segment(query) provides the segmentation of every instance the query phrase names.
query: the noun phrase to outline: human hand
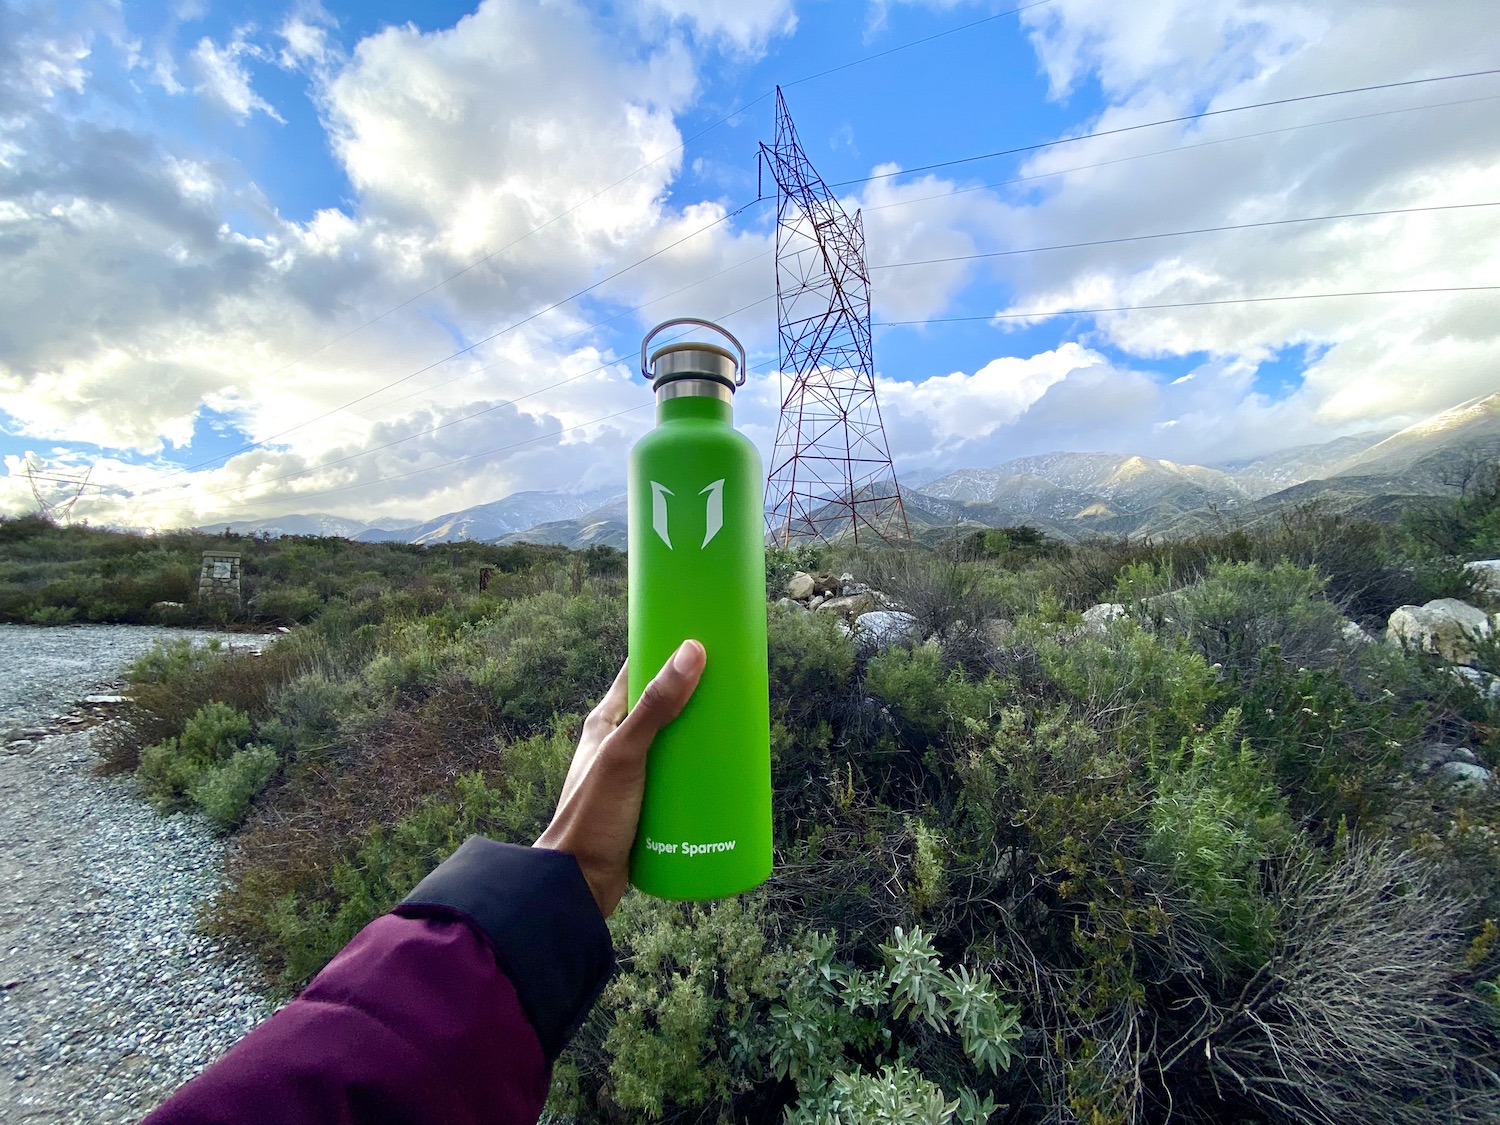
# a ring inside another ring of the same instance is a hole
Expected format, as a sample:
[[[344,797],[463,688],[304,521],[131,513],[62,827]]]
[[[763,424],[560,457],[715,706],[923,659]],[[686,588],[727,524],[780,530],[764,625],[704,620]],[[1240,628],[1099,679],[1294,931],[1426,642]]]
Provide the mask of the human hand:
[[[573,854],[605,918],[612,914],[627,886],[629,855],[636,833],[644,787],[646,758],[655,734],[680,713],[699,682],[707,658],[704,648],[697,640],[685,640],[645,689],[634,708],[627,713],[627,675],[623,666],[604,698],[588,716],[553,819],[535,845]]]

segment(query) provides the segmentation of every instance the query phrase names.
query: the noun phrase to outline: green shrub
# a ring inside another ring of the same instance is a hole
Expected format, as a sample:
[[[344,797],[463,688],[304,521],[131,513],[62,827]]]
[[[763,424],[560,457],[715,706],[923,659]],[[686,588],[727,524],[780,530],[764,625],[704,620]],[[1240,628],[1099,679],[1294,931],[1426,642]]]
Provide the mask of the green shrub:
[[[256,743],[237,751],[223,764],[206,768],[188,786],[187,795],[207,816],[214,828],[221,834],[229,834],[242,823],[252,801],[261,792],[280,766],[280,759],[274,747],[261,743]]]
[[[976,733],[984,729],[992,715],[1003,686],[992,677],[977,682],[966,676],[960,668],[945,669],[941,653],[935,647],[925,645],[912,648],[895,646],[872,658],[866,668],[865,687],[873,699],[885,705],[889,720],[884,737],[903,749],[922,751],[944,742],[950,734]]]
[[[1268,761],[1239,738],[1239,712],[1232,709],[1214,729],[1186,743],[1178,753],[1154,755],[1149,768],[1157,791],[1149,809],[1144,855],[1173,878],[1194,907],[1198,929],[1213,938],[1210,950],[1222,973],[1255,969],[1265,962],[1277,932],[1277,912],[1263,885],[1261,870],[1266,863],[1289,849],[1294,832]]]
[[[226,763],[250,737],[253,728],[249,716],[222,703],[212,702],[201,707],[186,724],[180,738],[169,738],[148,747],[141,753],[137,775],[142,781],[147,796],[163,812],[191,807],[190,792],[207,772]]]
[[[1198,730],[1221,693],[1215,673],[1203,656],[1168,636],[1147,631],[1129,618],[1112,621],[1102,635],[1073,630],[1025,628],[1018,630],[1018,640],[1032,647],[1044,673],[1100,728],[1141,749],[1153,746],[1175,746]]]
[[[848,690],[856,659],[852,643],[833,616],[773,604],[768,606],[768,649],[772,706],[779,719],[798,728],[846,711]]]
[[[1454,937],[1500,914],[1500,799],[1416,782],[1402,756],[1428,738],[1469,745],[1483,763],[1500,763],[1500,713],[1429,659],[1341,639],[1349,590],[1368,608],[1445,572],[1442,560],[1415,563],[1363,525],[1341,525],[1359,550],[1319,542],[1329,524],[1309,516],[1263,531],[1232,531],[1169,543],[1030,544],[986,538],[913,563],[943,621],[932,643],[874,654],[854,647],[829,616],[769,605],[776,868],[764,888],[728,903],[683,906],[628,895],[611,923],[622,968],[559,1068],[549,1112],[561,1120],[792,1121],[1141,1122],[1172,1118],[1324,1125],[1302,1095],[1276,1094],[1275,1052],[1330,1079],[1346,1098],[1368,1054],[1383,1086],[1370,1122],[1493,1120],[1498,1100],[1483,1076],[1500,1043],[1478,986],[1497,974],[1496,961],[1453,962]],[[429,550],[306,540],[257,548],[251,582],[317,595],[318,615],[258,659],[173,651],[148,661],[132,690],[154,731],[153,769],[179,764],[188,721],[218,701],[252,722],[186,792],[234,814],[277,748],[285,768],[253,804],[212,917],[215,931],[245,941],[284,990],[296,987],[472,831],[525,843],[547,823],[585,713],[606,689],[625,650],[617,558],[595,561],[557,549],[462,545]],[[81,606],[100,604],[90,567],[0,558],[0,608],[55,581]],[[1366,839],[1427,856],[1427,876],[1398,861],[1371,883],[1339,858]],[[1348,1008],[1347,1025],[1407,1030],[1373,1043],[1278,1006],[1286,996],[1324,1020],[1314,1000],[1326,980]],[[784,564],[850,570],[877,585],[889,551],[834,551]],[[1380,957],[1429,959],[1414,987],[1359,990],[1358,973],[1379,971]],[[1084,631],[1075,612],[1105,597],[1132,602],[1133,618]],[[160,561],[101,539],[123,562],[103,582],[156,573]],[[966,649],[954,637],[1001,611],[1015,623]],[[1434,1061],[1410,1064],[1424,1090],[1398,1088],[1399,1056],[1419,1047]],[[472,567],[504,561],[485,595],[475,592]],[[1421,919],[1420,896],[1433,895],[1441,934]],[[1340,1060],[1318,1062],[1321,1041],[1339,1043]],[[1246,1081],[1220,1065],[1225,1043]],[[1342,887],[1358,908],[1333,909]],[[51,550],[50,532],[22,543]]]
[[[26,623],[41,626],[57,626],[66,625],[74,622],[78,615],[77,607],[67,606],[44,605],[26,614]]]
[[[134,771],[145,747],[178,737],[201,708],[211,703],[223,703],[255,720],[265,718],[273,692],[293,674],[302,657],[296,638],[285,638],[257,654],[242,647],[228,650],[215,638],[205,647],[184,639],[156,645],[126,671],[132,703],[120,722],[106,727],[102,749],[103,769],[116,772]]]
[[[1314,570],[1282,561],[1268,567],[1255,562],[1231,563],[1215,562],[1202,580],[1179,590],[1153,607],[1161,631],[1182,638],[1210,664],[1222,666],[1226,675],[1240,680],[1258,673],[1264,653],[1274,650],[1290,663],[1308,666],[1328,666],[1338,663],[1349,650],[1341,635],[1344,622],[1336,607],[1321,597],[1325,582]]]
[[[328,842],[324,871],[318,866],[278,870],[253,865],[252,874],[216,903],[214,929],[249,942],[262,952],[273,980],[282,990],[296,987],[314,975],[360,928],[391,907],[470,834],[528,843],[541,834],[554,810],[581,727],[581,716],[561,716],[548,730],[496,749],[488,772],[464,772],[441,791],[428,793],[415,809],[387,824],[372,816],[368,802],[349,811],[361,823],[358,833]],[[253,833],[244,848],[252,858],[265,843],[279,857],[300,842],[294,835],[257,840]]]
[[[608,1088],[581,1065],[575,1077],[580,1102],[596,1105],[606,1089],[613,1104],[653,1120],[684,1115],[730,1117],[776,1093],[778,1079],[792,1082],[797,1100],[787,1121],[855,1120],[851,1099],[942,1100],[947,1121],[960,1103],[970,1109],[963,1121],[982,1122],[996,1106],[989,1093],[993,1076],[1010,1067],[1019,1035],[1018,1014],[989,974],[961,965],[944,970],[927,935],[897,929],[876,970],[835,960],[836,941],[828,934],[778,933],[759,895],[702,906],[660,903],[629,895],[612,924],[623,967],[606,992],[581,1054],[607,1066]],[[938,1078],[956,1088],[951,1100],[921,1068],[922,1058],[945,1060]]]

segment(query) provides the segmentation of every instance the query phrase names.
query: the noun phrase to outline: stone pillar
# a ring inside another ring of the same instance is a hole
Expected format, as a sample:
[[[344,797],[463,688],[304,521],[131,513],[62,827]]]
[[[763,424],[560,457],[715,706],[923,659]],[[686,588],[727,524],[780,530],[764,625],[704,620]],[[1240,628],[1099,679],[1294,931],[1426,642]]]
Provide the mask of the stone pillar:
[[[226,602],[236,609],[241,607],[241,557],[239,551],[211,550],[203,552],[198,593],[201,602],[217,601]]]

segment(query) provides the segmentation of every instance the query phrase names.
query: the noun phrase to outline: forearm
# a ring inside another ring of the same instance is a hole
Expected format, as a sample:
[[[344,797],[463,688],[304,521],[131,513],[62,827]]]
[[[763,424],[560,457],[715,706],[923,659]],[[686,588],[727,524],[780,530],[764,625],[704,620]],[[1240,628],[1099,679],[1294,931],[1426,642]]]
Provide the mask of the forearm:
[[[603,985],[612,964],[606,929],[583,879],[569,856],[473,839],[414,890],[400,908],[368,925],[300,995],[146,1119],[145,1125],[304,1123],[390,1121],[452,1125],[530,1125],[541,1113],[553,1061]]]

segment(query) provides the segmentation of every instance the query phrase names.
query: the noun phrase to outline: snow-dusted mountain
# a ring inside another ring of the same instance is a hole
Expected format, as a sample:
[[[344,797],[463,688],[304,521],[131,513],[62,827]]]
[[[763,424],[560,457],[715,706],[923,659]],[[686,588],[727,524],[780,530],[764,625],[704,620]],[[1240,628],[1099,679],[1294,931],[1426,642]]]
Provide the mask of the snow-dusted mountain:
[[[990,469],[962,469],[905,490],[920,522],[1029,522],[1057,534],[1176,535],[1221,526],[1225,519],[1246,523],[1271,518],[1288,507],[1312,502],[1379,515],[1399,500],[1445,495],[1460,467],[1473,461],[1500,459],[1500,393],[1468,401],[1396,433],[1369,432],[1279,451],[1262,457],[1212,466],[1184,464],[1137,455],[1060,452],[1017,458]]]
[[[547,491],[529,491],[512,494],[499,500],[442,515],[422,523],[376,532],[365,532],[355,537],[365,541],[398,540],[421,544],[470,540],[492,540],[542,524],[575,518],[591,511],[613,498],[615,489],[603,489],[580,493]]]
[[[1329,475],[1341,463],[1349,460],[1390,436],[1390,431],[1369,431],[1336,439],[1330,442],[1293,447],[1256,458],[1222,463],[1214,466],[1232,476],[1241,487],[1256,496],[1266,495],[1311,479],[1321,479]]]
[[[1500,392],[1467,401],[1406,428],[1350,456],[1333,466],[1327,475],[1340,477],[1378,475],[1390,476],[1412,474],[1423,476],[1439,475],[1457,459],[1475,457],[1492,459],[1500,455]]]
[[[980,502],[1049,519],[1070,520],[1136,516],[1164,506],[1176,511],[1209,506],[1232,507],[1250,496],[1231,475],[1220,470],[1135,455],[1058,452],[1014,459],[992,469],[959,470],[915,490],[923,496],[948,500]]]
[[[216,532],[227,528],[241,534],[337,536],[368,542],[407,542],[423,544],[467,540],[491,540],[545,523],[574,518],[596,509],[616,497],[615,489],[598,489],[586,492],[530,491],[512,494],[501,499],[415,523],[397,520],[370,522],[322,514],[285,516],[249,521],[231,521],[207,523],[200,530]]]

